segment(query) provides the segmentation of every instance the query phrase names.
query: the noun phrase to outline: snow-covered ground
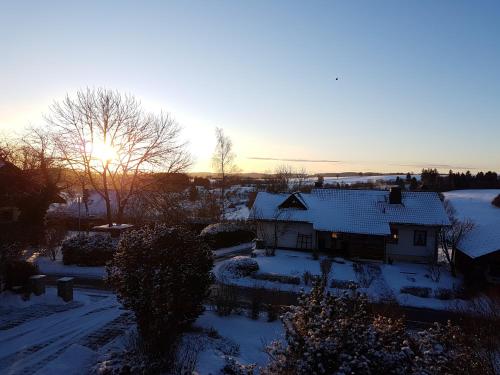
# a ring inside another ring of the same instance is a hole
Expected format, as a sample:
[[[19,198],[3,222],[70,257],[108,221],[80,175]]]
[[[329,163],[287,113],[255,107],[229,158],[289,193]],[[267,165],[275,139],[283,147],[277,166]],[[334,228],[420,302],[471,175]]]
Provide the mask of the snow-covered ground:
[[[222,337],[235,343],[239,350],[229,356],[243,364],[255,364],[259,367],[263,367],[269,359],[264,351],[265,346],[274,340],[280,339],[284,333],[283,327],[281,321],[267,322],[263,314],[258,320],[253,320],[243,315],[232,315],[225,317],[221,317],[211,311],[207,311],[196,321],[195,325],[208,329],[215,329]],[[225,358],[226,354],[215,346],[211,345],[206,345],[198,354],[196,370],[200,375],[209,374],[218,374],[220,370],[226,364]]]
[[[370,182],[375,183],[383,181],[384,182],[393,181],[397,179],[398,176],[401,179],[405,180],[407,176],[406,174],[402,174],[398,175],[385,175],[363,176],[357,176],[341,177],[343,176],[335,177],[324,177],[324,184],[344,184],[348,185],[358,183],[366,183]],[[420,175],[413,175],[410,177],[414,177],[418,180],[420,180]],[[317,178],[311,178],[309,182],[313,182],[317,180]]]
[[[328,281],[329,289],[336,294],[347,287],[350,281],[356,284],[359,290],[367,294],[372,301],[381,302],[395,301],[404,306],[423,307],[435,309],[453,309],[463,301],[454,298],[453,294],[463,281],[459,278],[453,278],[445,266],[439,267],[439,279],[434,281],[431,276],[435,273],[436,269],[432,270],[429,265],[399,262],[390,265],[374,262],[368,262],[358,263],[340,258],[334,258]],[[278,249],[275,256],[266,256],[261,254],[254,258],[246,257],[257,261],[259,268],[258,273],[292,276],[300,278],[299,285],[256,279],[250,276],[246,277],[232,277],[224,271],[224,264],[233,260],[227,260],[216,265],[214,271],[216,277],[225,282],[244,287],[261,287],[297,293],[301,290],[309,290],[312,286],[304,284],[304,273],[308,272],[313,275],[321,276],[320,261],[327,258],[323,256],[318,260],[314,260],[311,253]],[[401,291],[408,287],[429,288],[427,297],[418,297]],[[447,301],[437,297],[441,294],[446,294],[447,291],[451,297]]]
[[[126,349],[128,333],[135,330],[130,313],[123,309],[114,294],[101,291],[75,290],[74,301],[67,303],[58,298],[56,289],[48,287],[45,295],[33,297],[25,301],[18,295],[7,292],[0,294],[0,374],[35,374],[39,375],[66,374],[86,374],[111,353]],[[268,322],[263,313],[257,321],[247,317],[246,313],[222,317],[208,310],[199,317],[193,325],[203,330],[185,334],[185,340],[192,340],[191,346],[196,349],[196,368],[199,374],[218,374],[229,358],[244,364],[255,364],[259,367],[265,365],[268,358],[264,351],[265,345],[283,336],[283,328],[280,321]]]
[[[472,190],[457,190],[444,193],[445,198],[449,201],[455,210],[457,218],[464,220],[470,220],[474,225],[473,229],[465,237],[459,245],[460,249],[473,258],[481,256],[493,251],[500,250],[500,208],[493,206],[491,203],[496,196],[500,194],[500,189],[480,189]]]
[[[86,374],[95,361],[100,347],[122,333],[130,324],[128,313],[123,310],[113,294],[100,291],[96,292],[75,290],[73,302],[65,303],[57,297],[56,288],[47,288],[46,294],[23,302],[20,296],[5,292],[0,295],[0,374]]]

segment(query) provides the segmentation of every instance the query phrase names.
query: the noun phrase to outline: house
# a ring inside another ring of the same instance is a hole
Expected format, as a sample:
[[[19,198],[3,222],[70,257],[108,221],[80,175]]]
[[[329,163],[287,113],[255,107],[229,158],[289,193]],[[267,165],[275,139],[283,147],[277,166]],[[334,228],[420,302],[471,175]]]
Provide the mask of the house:
[[[457,270],[466,276],[476,280],[485,280],[491,283],[500,284],[500,208],[494,206],[491,202],[500,193],[500,189],[475,189],[473,190],[457,190],[444,193],[446,198],[454,208],[457,218],[462,221],[466,220],[470,221],[473,225],[470,231],[464,234],[458,243],[454,259]]]
[[[390,191],[382,190],[328,189],[314,189],[309,193],[274,194],[265,192],[258,193],[249,217],[257,222],[257,236],[264,241],[265,246],[292,249],[311,250],[316,249],[340,256],[363,259],[373,259],[385,261],[398,260],[421,262],[437,261],[438,231],[450,223],[439,195],[433,192],[402,192],[399,187],[394,187]]]

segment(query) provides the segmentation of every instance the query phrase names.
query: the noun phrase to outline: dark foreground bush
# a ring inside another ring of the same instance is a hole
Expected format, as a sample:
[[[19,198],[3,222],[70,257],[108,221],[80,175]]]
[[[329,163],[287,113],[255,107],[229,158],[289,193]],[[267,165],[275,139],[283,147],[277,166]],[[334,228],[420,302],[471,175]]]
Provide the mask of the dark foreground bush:
[[[29,278],[34,275],[38,274],[38,269],[37,265],[27,261],[23,260],[9,260],[6,264],[5,274],[5,278],[6,288],[10,289],[14,286],[21,286],[26,287],[28,286]]]
[[[104,266],[107,262],[111,260],[116,249],[116,242],[107,234],[94,234],[90,235],[80,234],[63,241],[61,247],[61,251],[63,255],[63,263],[67,265],[70,264],[76,264],[82,266]]]
[[[240,225],[231,223],[215,223],[217,224],[212,224],[203,229],[201,236],[208,242],[212,249],[219,249],[234,246],[243,243],[252,241],[256,235],[251,231],[247,230]]]
[[[161,224],[153,228],[145,228],[125,233],[120,240],[117,250],[111,263],[108,267],[108,279],[124,306],[134,312],[139,333],[150,353],[165,353],[164,357],[168,359],[179,336],[203,311],[203,302],[208,293],[212,279],[211,270],[213,265],[212,253],[206,244],[192,232],[180,227],[169,228]]]
[[[500,208],[500,194],[498,195],[493,199],[492,204],[497,207]]]

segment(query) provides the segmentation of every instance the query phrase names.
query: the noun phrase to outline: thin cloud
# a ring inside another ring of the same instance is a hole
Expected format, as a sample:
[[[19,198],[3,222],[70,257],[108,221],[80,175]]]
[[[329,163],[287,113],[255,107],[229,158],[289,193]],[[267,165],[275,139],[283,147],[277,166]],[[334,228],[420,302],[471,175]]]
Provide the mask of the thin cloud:
[[[247,157],[247,159],[256,160],[269,161],[273,161],[294,162],[302,162],[321,163],[337,163],[342,162],[338,160],[316,159],[302,159],[282,158],[262,157],[250,156],[252,157]]]

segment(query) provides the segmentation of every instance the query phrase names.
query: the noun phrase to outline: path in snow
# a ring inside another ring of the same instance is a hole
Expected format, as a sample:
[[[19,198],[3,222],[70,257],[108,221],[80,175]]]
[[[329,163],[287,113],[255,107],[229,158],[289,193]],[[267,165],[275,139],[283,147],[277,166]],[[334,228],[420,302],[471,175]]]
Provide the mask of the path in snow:
[[[131,323],[130,314],[122,309],[115,296],[111,295],[99,301],[72,308],[36,319],[30,319],[14,327],[0,331],[0,373],[11,374],[33,374],[55,359],[73,344],[78,344],[95,350],[110,341],[125,330]]]

